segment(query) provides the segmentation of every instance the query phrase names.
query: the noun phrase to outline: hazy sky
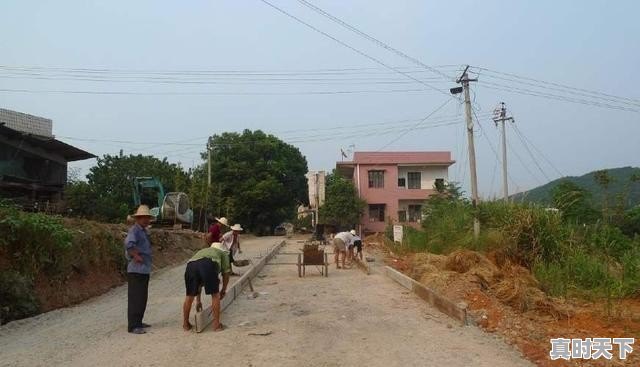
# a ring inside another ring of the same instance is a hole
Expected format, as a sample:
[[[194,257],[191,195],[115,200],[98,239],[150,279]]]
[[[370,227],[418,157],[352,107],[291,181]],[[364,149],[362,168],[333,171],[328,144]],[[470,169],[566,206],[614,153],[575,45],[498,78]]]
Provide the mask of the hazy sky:
[[[198,164],[208,134],[259,128],[275,134],[299,147],[313,169],[331,170],[340,158],[340,149],[377,150],[385,146],[387,150],[451,150],[458,163],[450,169],[450,178],[469,184],[463,124],[417,129],[400,135],[447,100],[447,96],[390,70],[285,16],[259,0],[212,1],[45,1],[7,0],[0,2],[0,66],[0,107],[52,118],[56,137],[96,154],[141,152],[165,156],[188,167]],[[482,126],[476,137],[480,188],[484,197],[500,191],[500,169],[488,140],[498,149],[498,131],[487,116],[500,101],[505,101],[523,135],[555,165],[557,172],[534,147],[530,147],[546,176],[579,175],[603,167],[640,166],[640,79],[637,67],[640,63],[640,1],[328,1],[312,0],[314,4],[384,42],[452,76],[465,64],[629,98],[624,100],[600,95],[598,100],[549,84],[535,91],[631,108],[636,111],[625,111],[490,89],[498,84],[532,91],[534,81],[516,85],[510,76],[483,71],[472,91]],[[268,0],[357,49],[389,65],[399,68],[445,92],[455,85],[350,32],[293,0]],[[509,129],[511,190],[530,188],[547,181],[514,131]],[[463,121],[461,102],[453,99],[422,125]],[[77,72],[51,70],[19,72],[6,66],[87,69],[107,69],[106,79],[78,77]],[[93,160],[74,164],[86,173]],[[196,145],[168,145],[164,142]]]

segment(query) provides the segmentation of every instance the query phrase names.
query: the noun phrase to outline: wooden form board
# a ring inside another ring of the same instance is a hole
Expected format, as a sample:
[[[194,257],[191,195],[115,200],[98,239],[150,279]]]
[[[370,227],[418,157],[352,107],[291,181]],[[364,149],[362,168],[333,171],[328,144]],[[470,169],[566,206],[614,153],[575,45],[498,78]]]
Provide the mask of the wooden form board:
[[[280,249],[287,242],[283,241],[270,249],[266,256],[262,258],[246,272],[234,283],[228,288],[225,296],[221,302],[221,311],[225,310],[241,293],[243,288],[248,284],[250,284],[252,279],[260,272],[265,265]],[[202,332],[212,322],[213,318],[211,307],[211,305],[200,312],[196,312],[194,316],[195,331],[198,333]]]

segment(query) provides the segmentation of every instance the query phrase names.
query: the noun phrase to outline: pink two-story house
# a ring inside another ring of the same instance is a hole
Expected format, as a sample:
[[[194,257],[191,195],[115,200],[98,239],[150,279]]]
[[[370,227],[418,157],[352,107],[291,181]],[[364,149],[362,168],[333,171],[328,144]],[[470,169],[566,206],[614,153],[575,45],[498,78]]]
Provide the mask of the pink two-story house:
[[[387,221],[417,225],[421,220],[423,203],[434,191],[434,185],[439,180],[445,183],[448,179],[448,168],[455,162],[451,158],[451,152],[355,152],[352,161],[336,162],[336,172],[344,177],[352,180],[357,189],[358,195],[368,203],[362,219],[360,231],[369,232],[383,232]]]

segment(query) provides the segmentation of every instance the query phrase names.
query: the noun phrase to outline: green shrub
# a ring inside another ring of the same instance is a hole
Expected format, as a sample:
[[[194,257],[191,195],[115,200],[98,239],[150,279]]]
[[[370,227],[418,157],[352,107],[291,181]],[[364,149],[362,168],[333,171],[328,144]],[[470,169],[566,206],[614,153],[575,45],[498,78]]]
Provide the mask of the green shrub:
[[[633,248],[633,243],[632,239],[624,235],[622,231],[618,228],[613,226],[600,223],[597,223],[591,226],[585,226],[584,235],[585,244],[595,253],[602,253],[613,258],[613,259],[620,260],[622,256]]]
[[[26,277],[14,271],[0,272],[0,324],[4,324],[12,320],[18,319],[31,316],[37,314],[39,310],[39,304],[34,292],[32,281]]]
[[[393,225],[391,221],[387,221],[385,228],[384,234],[386,238],[392,241],[393,241]]]
[[[516,212],[530,208],[527,206],[522,204],[510,203],[506,203],[503,201],[488,201],[486,202],[481,202],[478,206],[478,211],[479,219],[483,227],[494,228],[498,228],[503,226],[510,221]]]
[[[624,215],[619,222],[618,225],[624,234],[630,237],[632,237],[636,235],[640,235],[640,206],[631,209],[624,213]]]
[[[409,226],[404,226],[403,231],[403,245],[412,251],[425,251],[427,248],[427,242],[426,233]]]
[[[634,243],[634,247],[622,256],[621,261],[623,269],[622,277],[623,281],[623,286],[622,291],[625,296],[636,296],[640,295],[640,238],[636,236]]]
[[[9,256],[14,269],[32,278],[41,271],[51,275],[59,274],[68,264],[68,260],[71,254],[72,238],[71,232],[62,225],[62,218],[38,213],[26,213],[7,206],[1,206],[0,211],[0,233],[5,234],[0,240],[0,245],[5,253]]]
[[[591,298],[617,298],[627,296],[629,287],[625,280],[615,274],[611,266],[599,258],[586,253],[581,249],[560,260],[547,263],[542,262],[535,265],[533,271],[534,275],[544,290],[551,295],[556,296],[576,295]]]
[[[569,288],[568,279],[568,275],[566,271],[566,266],[555,261],[553,262],[536,264],[532,270],[534,277],[538,280],[543,291],[552,296],[566,296]]]
[[[539,207],[529,207],[514,204],[516,207],[510,217],[505,224],[503,229],[509,239],[512,243],[512,255],[521,263],[530,268],[538,261],[550,262],[563,256],[563,243],[566,238],[566,233],[561,220],[560,216],[555,213],[547,211]]]
[[[580,249],[566,258],[565,261],[566,271],[569,273],[572,285],[584,290],[597,290],[609,284],[612,280],[609,274],[606,263],[603,262],[602,259],[590,255],[581,250]]]
[[[425,218],[421,224],[426,233],[426,247],[428,251],[439,254],[451,252],[457,248],[472,248],[474,244],[472,236],[472,227],[473,209],[469,203],[462,201],[439,201],[441,202],[430,203],[426,205],[425,214]]]
[[[112,233],[104,230],[104,228],[92,222],[81,222],[81,230],[74,231],[73,242],[73,265],[77,268],[88,268],[89,266],[100,267],[106,264],[113,264],[115,268],[122,271],[126,268],[126,260],[123,254],[121,238],[119,238]]]

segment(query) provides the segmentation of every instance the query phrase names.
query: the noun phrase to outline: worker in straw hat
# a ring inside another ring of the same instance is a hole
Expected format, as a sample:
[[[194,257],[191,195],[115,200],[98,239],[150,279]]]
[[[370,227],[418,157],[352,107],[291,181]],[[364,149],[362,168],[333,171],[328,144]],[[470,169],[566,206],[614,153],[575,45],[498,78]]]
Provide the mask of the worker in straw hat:
[[[228,253],[221,243],[215,242],[209,247],[198,251],[188,262],[185,271],[184,277],[185,281],[186,295],[183,305],[183,329],[186,331],[191,330],[192,326],[189,321],[190,312],[193,304],[194,297],[197,298],[196,308],[198,311],[202,310],[201,295],[201,288],[205,287],[205,294],[212,296],[212,303],[213,327],[214,331],[221,331],[225,327],[220,323],[221,301],[225,296],[231,270]],[[222,288],[220,291],[219,278],[221,273],[223,281]]]
[[[151,213],[149,207],[142,204],[132,216],[135,223],[130,228],[124,241],[125,251],[125,256],[127,260],[128,302],[127,312],[128,316],[128,332],[135,334],[142,334],[146,333],[145,329],[151,326],[143,322],[148,296],[148,287],[151,269],[152,259],[152,251],[150,239],[146,229],[154,217]]]
[[[229,227],[228,220],[224,217],[218,218],[213,216],[212,221],[213,222],[209,228],[206,237],[207,246],[215,242],[221,242],[222,228]]]
[[[222,246],[229,251],[230,264],[234,264],[234,257],[235,253],[242,253],[239,239],[239,235],[243,230],[240,224],[235,224],[230,227],[230,231],[226,232],[221,239]],[[231,275],[236,275],[232,270]]]

